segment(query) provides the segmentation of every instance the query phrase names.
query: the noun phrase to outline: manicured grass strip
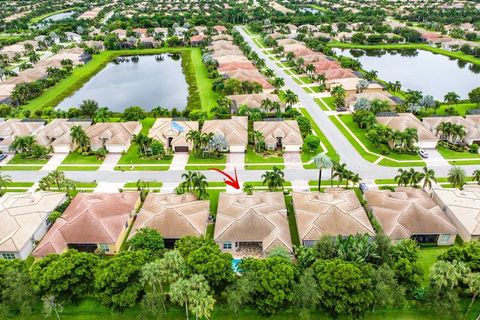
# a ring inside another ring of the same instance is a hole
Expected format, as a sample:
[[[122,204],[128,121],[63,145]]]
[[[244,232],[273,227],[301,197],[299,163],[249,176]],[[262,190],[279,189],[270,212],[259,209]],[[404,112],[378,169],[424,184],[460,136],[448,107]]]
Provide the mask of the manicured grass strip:
[[[7,188],[24,187],[30,187],[34,185],[34,183],[32,182],[9,182],[11,183],[7,183]]]
[[[287,208],[287,212],[289,227],[292,243],[295,246],[300,246],[300,242],[295,215],[295,212],[293,207],[292,196],[290,195],[285,195],[284,197],[286,208]]]
[[[198,91],[199,92],[202,110],[207,111],[216,106],[218,98],[218,94],[212,90],[212,86],[213,80],[208,77],[208,72],[206,67],[202,61],[202,54],[200,48],[192,48],[191,51],[191,60],[193,67],[195,71],[195,75]]]
[[[57,170],[66,171],[96,171],[101,167],[99,166],[83,166],[79,165],[71,166],[63,166],[61,165],[57,167]]]
[[[459,51],[454,51],[454,52],[430,46],[426,44],[392,44],[370,45],[365,45],[349,43],[337,42],[329,42],[327,45],[330,47],[350,49],[386,49],[384,50],[393,49],[416,49],[429,51],[433,53],[439,54],[453,58],[476,64],[480,64],[480,59],[475,57],[471,55],[465,54]]]
[[[226,158],[227,158],[224,154],[221,159],[208,158],[198,158],[192,153],[191,153],[188,160],[188,164],[186,165],[185,170],[207,170],[210,168],[225,169],[226,162]],[[199,166],[198,164],[205,164]]]
[[[16,154],[7,164],[11,165],[12,164],[20,164],[39,165],[43,165],[47,163],[48,161],[48,159],[26,159],[22,158],[19,154]]]
[[[250,170],[271,170],[275,166],[280,169],[284,169],[284,164],[283,166],[284,161],[283,157],[273,157],[275,156],[268,157],[264,157],[260,154],[259,154],[254,151],[252,146],[248,146],[247,151],[245,158],[245,169]],[[269,165],[260,165],[263,163],[269,163]]]
[[[0,167],[0,171],[36,171],[40,170],[43,166],[20,166],[22,165],[10,166],[6,165]]]
[[[250,184],[254,189],[255,190],[266,190],[264,189],[268,187],[265,185],[264,185],[262,181],[246,181],[248,182],[244,182],[243,185]],[[289,181],[285,181],[284,186],[287,189],[292,187],[292,183]]]
[[[316,167],[314,163],[306,164],[304,163],[310,162],[317,154],[322,153],[325,151],[321,146],[315,151],[316,152],[311,153],[307,151],[302,151],[300,155],[302,160],[303,166],[305,169],[316,169]]]
[[[425,163],[422,161],[411,161],[399,162],[388,159],[382,159],[378,164],[382,166],[393,167],[421,167],[425,166]]]
[[[455,151],[439,145],[437,148],[438,151],[444,158],[449,160],[454,159],[473,159],[480,160],[480,154],[471,153],[467,151],[459,152],[460,151]]]
[[[304,76],[299,78],[301,79],[300,80],[305,84],[312,84],[313,82],[308,76]]]
[[[301,113],[311,121],[313,130],[320,139],[323,144],[327,149],[327,156],[329,156],[331,160],[333,160],[338,161],[340,158],[333,146],[320,129],[317,124],[313,119],[306,109],[302,108],[303,109],[300,109]]]
[[[210,209],[209,207],[210,213],[214,216],[216,216],[217,215],[219,194],[226,191],[226,188],[223,189],[208,189],[209,196],[208,198],[210,201]]]
[[[93,165],[101,165],[103,162],[103,160],[99,159],[94,155],[84,156],[81,153],[77,152],[72,152],[65,158],[61,164],[66,165],[64,164],[80,165],[84,164]]]

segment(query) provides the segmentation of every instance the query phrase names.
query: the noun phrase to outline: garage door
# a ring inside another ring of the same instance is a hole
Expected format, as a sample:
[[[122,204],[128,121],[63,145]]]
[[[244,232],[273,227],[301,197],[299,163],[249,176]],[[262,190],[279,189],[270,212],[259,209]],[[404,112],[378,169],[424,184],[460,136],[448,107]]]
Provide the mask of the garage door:
[[[188,146],[176,146],[174,150],[176,152],[188,152],[189,150]]]

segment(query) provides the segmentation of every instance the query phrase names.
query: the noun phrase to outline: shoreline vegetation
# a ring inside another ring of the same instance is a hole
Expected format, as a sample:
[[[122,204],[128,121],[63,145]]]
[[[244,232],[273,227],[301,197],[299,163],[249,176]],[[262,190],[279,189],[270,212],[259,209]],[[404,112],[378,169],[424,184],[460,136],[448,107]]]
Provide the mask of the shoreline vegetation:
[[[92,60],[85,65],[74,68],[72,74],[62,80],[55,86],[47,90],[41,95],[21,107],[32,112],[40,109],[55,108],[62,101],[78,90],[109,63],[114,59],[120,56],[147,55],[177,53],[182,55],[182,70],[189,88],[188,100],[186,109],[190,110],[197,109],[208,111],[213,107],[216,102],[216,97],[211,92],[211,80],[207,78],[210,82],[204,79],[206,71],[200,69],[205,67],[201,60],[200,48],[176,47],[163,47],[165,48],[145,49],[111,50],[107,50],[93,56]],[[205,96],[203,100],[201,96]]]
[[[340,42],[330,42],[326,45],[329,47],[343,49],[353,49],[376,50],[391,50],[412,49],[423,50],[457,59],[475,64],[480,65],[480,58],[477,58],[471,55],[465,54],[459,51],[454,52],[431,46],[423,43],[415,44],[411,43],[401,44],[381,44],[377,45],[348,43]]]

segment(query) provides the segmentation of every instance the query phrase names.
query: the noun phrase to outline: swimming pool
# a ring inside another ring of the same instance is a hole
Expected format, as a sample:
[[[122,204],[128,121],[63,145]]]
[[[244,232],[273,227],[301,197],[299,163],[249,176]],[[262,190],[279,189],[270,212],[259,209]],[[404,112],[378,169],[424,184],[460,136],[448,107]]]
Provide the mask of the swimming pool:
[[[241,259],[233,259],[232,262],[232,270],[237,273],[240,272],[239,269],[239,264],[241,261]]]

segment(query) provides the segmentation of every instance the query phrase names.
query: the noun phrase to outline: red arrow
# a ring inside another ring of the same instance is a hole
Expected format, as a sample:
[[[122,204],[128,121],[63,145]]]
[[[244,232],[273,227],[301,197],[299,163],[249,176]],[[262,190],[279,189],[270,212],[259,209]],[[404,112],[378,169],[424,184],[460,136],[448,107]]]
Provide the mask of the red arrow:
[[[222,174],[228,178],[229,180],[224,179],[224,182],[232,187],[236,189],[240,189],[240,187],[237,175],[236,168],[235,166],[234,171],[235,175],[235,179],[231,176],[223,171],[215,168],[209,168],[209,170],[213,170],[218,172]]]

